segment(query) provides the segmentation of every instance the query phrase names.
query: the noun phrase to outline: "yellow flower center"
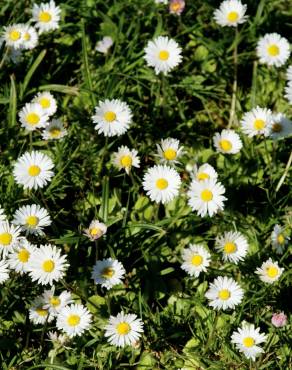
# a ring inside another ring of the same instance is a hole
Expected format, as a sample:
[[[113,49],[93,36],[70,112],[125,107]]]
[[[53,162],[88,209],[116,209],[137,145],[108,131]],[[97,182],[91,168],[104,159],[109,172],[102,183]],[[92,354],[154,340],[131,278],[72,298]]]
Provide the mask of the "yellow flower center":
[[[50,13],[45,11],[42,11],[40,12],[38,17],[40,22],[44,22],[47,23],[51,21],[52,17]]]
[[[13,31],[10,31],[9,35],[9,39],[12,41],[16,41],[20,39],[21,35],[21,33],[20,32],[16,30],[11,30]]]
[[[268,277],[273,278],[275,278],[278,274],[278,268],[274,266],[271,266],[266,269],[266,274],[267,272]]]
[[[191,260],[192,265],[197,266],[201,265],[203,261],[203,260],[202,256],[198,255],[194,255]]]
[[[107,122],[113,122],[116,118],[116,113],[115,113],[112,111],[107,111],[106,113],[105,111],[104,118]]]
[[[39,175],[41,171],[40,167],[36,165],[33,165],[29,167],[28,172],[29,175],[34,177]]]
[[[167,188],[168,186],[168,182],[167,180],[163,178],[159,178],[156,182],[156,187],[161,190],[163,190]]]
[[[132,159],[130,155],[123,155],[125,156],[121,157],[120,162],[121,166],[126,167],[131,167],[132,163]]]
[[[210,190],[206,189],[204,189],[201,193],[201,199],[206,202],[208,202],[212,200],[213,198],[213,194]]]
[[[34,216],[28,216],[26,219],[26,223],[29,227],[33,227],[37,226],[37,225],[39,221],[38,217]]]
[[[46,316],[48,311],[47,310],[40,307],[41,308],[37,308],[36,311],[39,316],[44,316],[42,317]]]
[[[30,253],[25,249],[23,249],[19,251],[18,255],[17,255],[20,262],[25,263],[27,262],[30,256]]]
[[[39,102],[39,103],[42,107],[44,109],[49,108],[51,104],[49,99],[45,97],[41,97],[43,98],[40,98],[38,102]]]
[[[170,10],[174,12],[178,12],[181,8],[181,6],[179,2],[174,2],[170,4]]]
[[[55,266],[55,264],[53,260],[46,260],[45,262],[44,260],[42,267],[45,272],[52,272],[54,270]]]
[[[230,291],[227,289],[223,289],[219,291],[218,296],[221,300],[226,300],[230,298]]]
[[[277,237],[277,240],[279,244],[284,244],[285,240],[284,236],[281,234],[280,233]]]
[[[254,128],[258,130],[262,130],[264,128],[266,124],[264,120],[260,119],[256,119],[254,122]]]
[[[253,346],[255,342],[253,338],[249,337],[247,337],[243,339],[243,345],[246,347],[251,347]]]
[[[12,239],[12,235],[10,233],[6,232],[0,234],[0,244],[4,245],[5,246],[9,245],[11,243]]]
[[[283,126],[279,123],[274,123],[272,127],[272,131],[277,133],[282,131],[283,130]]]
[[[59,128],[53,127],[49,130],[49,133],[51,137],[56,138],[60,136],[61,130]]]
[[[71,326],[77,326],[80,322],[80,316],[78,315],[72,314],[68,316],[67,321],[68,325]]]
[[[26,119],[27,123],[32,126],[34,126],[38,124],[40,120],[40,118],[38,114],[34,113],[29,113],[28,115],[27,113]]]
[[[169,52],[166,50],[162,50],[159,52],[159,56],[158,56],[160,60],[165,61],[169,59]]]
[[[210,176],[206,173],[200,172],[202,173],[198,173],[197,176],[197,180],[202,181],[203,181],[210,178]]]
[[[25,41],[29,41],[31,38],[30,34],[27,32],[26,32],[23,37]]]
[[[228,13],[227,18],[229,22],[236,22],[238,20],[239,16],[239,15],[236,11],[232,11]]]
[[[231,150],[232,148],[232,144],[229,140],[223,139],[221,141],[220,139],[219,145],[221,149],[227,152]]]
[[[94,227],[89,230],[90,235],[95,236],[99,234],[101,234],[101,229],[96,227]]]
[[[101,273],[101,276],[104,278],[108,278],[108,279],[112,277],[115,273],[115,270],[114,269],[110,267],[107,267],[103,269]]]
[[[165,150],[163,154],[165,159],[170,160],[174,160],[176,158],[177,154],[177,153],[174,149],[170,148],[169,148]]]
[[[267,50],[269,55],[271,56],[275,56],[279,55],[279,53],[280,51],[278,46],[274,44],[273,44],[269,46]]]
[[[128,334],[131,330],[131,329],[130,325],[126,322],[123,322],[119,323],[116,327],[116,329],[119,335],[124,335]]]
[[[60,305],[61,301],[57,296],[52,296],[50,299],[50,304],[55,307]]]
[[[237,249],[236,244],[232,242],[227,242],[224,246],[224,251],[226,254],[230,254],[235,252]]]

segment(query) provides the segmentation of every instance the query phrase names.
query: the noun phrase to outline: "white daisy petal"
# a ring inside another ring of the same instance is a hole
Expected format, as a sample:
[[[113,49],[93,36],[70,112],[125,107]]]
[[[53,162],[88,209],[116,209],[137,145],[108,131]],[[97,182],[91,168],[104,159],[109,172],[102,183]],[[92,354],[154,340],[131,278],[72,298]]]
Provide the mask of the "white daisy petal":
[[[241,1],[237,0],[224,0],[220,5],[219,9],[216,9],[214,13],[214,18],[217,24],[218,24],[223,27],[226,26],[236,27],[238,24],[242,24],[243,23],[247,20],[247,16],[245,14],[247,7],[247,6],[242,4]]]
[[[260,38],[257,44],[257,56],[259,57],[260,63],[269,65],[270,66],[274,66],[279,67],[286,63],[290,55],[290,46],[288,40],[276,33],[270,33],[272,34],[267,34]]]
[[[283,254],[284,250],[290,239],[290,237],[289,237],[284,234],[284,230],[280,225],[276,224],[271,235],[272,245],[273,248],[277,254]]]
[[[288,120],[285,115],[281,113],[277,113],[279,114],[274,114],[272,117],[272,122],[271,133],[270,135],[273,140],[277,140],[288,137],[292,135],[292,121]]]
[[[37,297],[36,297],[32,303],[32,305],[29,310],[29,319],[35,324],[44,324],[47,322],[49,323],[55,318],[49,313],[48,309],[44,309],[44,302],[43,298],[41,296]]]
[[[284,271],[284,268],[280,268],[278,264],[278,262],[273,262],[271,258],[268,259],[268,260],[263,263],[261,267],[256,269],[255,273],[259,275],[260,280],[268,284],[271,284],[278,280]]]
[[[19,113],[19,119],[22,125],[20,125],[29,131],[33,131],[39,128],[47,127],[48,123],[48,119],[49,117],[39,104],[35,103],[27,103],[21,110]]]
[[[219,251],[223,253],[223,260],[227,262],[232,262],[236,264],[240,261],[244,259],[247,253],[248,249],[248,243],[245,237],[241,233],[237,232],[226,232],[222,235],[216,237],[215,248]]]
[[[8,258],[7,260],[11,269],[21,274],[22,275],[23,273],[28,271],[27,266],[33,252],[35,251],[36,247],[30,243],[28,241],[26,238],[21,237],[16,244],[16,245],[15,249],[11,252],[9,253]]]
[[[60,15],[61,11],[60,7],[55,5],[55,2],[52,0],[48,3],[41,3],[40,5],[34,4],[32,10],[32,18],[34,22],[36,22],[35,26],[39,29],[39,33],[47,32],[53,30],[58,29],[59,27]]]
[[[64,127],[60,119],[52,119],[52,120],[42,133],[42,138],[45,140],[56,140],[61,139],[66,136],[68,132],[67,131]]]
[[[251,137],[259,135],[269,136],[271,132],[272,126],[272,113],[269,109],[257,107],[246,113],[245,113],[241,120],[242,130],[245,134]]]
[[[134,149],[130,150],[129,148],[125,146],[120,146],[122,147],[119,147],[117,152],[114,153],[113,158],[113,164],[120,170],[125,170],[128,175],[132,167],[140,168],[140,160],[138,156],[138,152]]]
[[[122,283],[122,277],[123,279],[126,272],[123,266],[119,261],[108,258],[109,259],[100,260],[96,261],[96,263],[93,267],[92,278],[96,284],[99,284],[107,289],[111,289],[115,285]]]
[[[1,260],[0,261],[0,284],[1,284],[7,280],[9,279],[9,271],[10,273],[9,266],[9,262],[3,259]]]
[[[2,257],[6,257],[8,253],[12,252],[15,249],[20,238],[20,233],[21,229],[12,225],[9,224],[8,221],[1,221],[0,224],[0,254],[2,253]]]
[[[49,116],[53,115],[57,110],[57,103],[55,99],[51,93],[46,91],[47,92],[40,92],[33,98],[32,102],[40,105],[44,112],[46,114]]]
[[[45,226],[49,226],[51,224],[51,220],[49,215],[46,209],[41,207],[36,204],[31,205],[23,206],[16,211],[12,223],[21,227],[22,231],[25,231],[30,234],[40,235],[44,235],[44,232],[42,230]]]
[[[156,144],[158,153],[157,155],[159,158],[161,163],[167,164],[170,165],[175,164],[179,162],[178,160],[181,156],[183,153],[183,148],[180,144],[179,140],[171,138],[166,138],[168,139],[162,139],[160,143],[161,144]]]
[[[240,138],[238,134],[233,130],[228,130],[224,129],[221,133],[215,133],[213,140],[214,145],[218,153],[219,152],[225,154],[234,154],[238,153],[241,149],[242,147],[242,143]]]
[[[64,332],[71,338],[75,336],[79,336],[89,329],[92,321],[92,316],[89,312],[87,308],[80,304],[71,304],[73,305],[63,307],[57,316],[57,320],[56,325],[58,329]]]
[[[190,276],[198,277],[201,272],[205,272],[210,263],[211,256],[209,252],[206,250],[204,246],[197,244],[191,244],[188,248],[183,250],[182,255],[183,263],[180,267],[187,272]]]

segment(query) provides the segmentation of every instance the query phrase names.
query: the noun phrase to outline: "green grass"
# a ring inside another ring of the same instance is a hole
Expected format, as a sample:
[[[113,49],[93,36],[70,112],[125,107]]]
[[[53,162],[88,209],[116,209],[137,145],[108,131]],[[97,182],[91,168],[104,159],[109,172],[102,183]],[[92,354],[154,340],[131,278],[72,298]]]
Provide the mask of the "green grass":
[[[186,1],[186,8],[180,18],[169,14],[164,6],[158,6],[151,0],[83,0],[66,0],[57,3],[63,8],[59,30],[41,36],[39,45],[32,51],[26,53],[20,65],[5,62],[0,71],[0,203],[10,218],[22,204],[34,202],[48,208],[54,223],[40,243],[54,243],[69,255],[70,267],[67,273],[65,287],[60,282],[57,288],[73,290],[75,299],[87,305],[95,318],[90,330],[64,347],[53,350],[52,344],[46,341],[46,331],[53,328],[32,325],[27,318],[31,301],[44,290],[25,276],[13,275],[0,289],[0,369],[42,369],[179,369],[286,369],[291,368],[291,323],[282,329],[275,329],[270,322],[272,312],[283,310],[287,315],[291,310],[291,274],[288,249],[280,258],[271,250],[270,235],[274,225],[279,222],[291,230],[291,177],[289,172],[279,190],[275,191],[284,171],[290,153],[291,139],[274,142],[267,140],[267,149],[261,139],[249,140],[241,134],[245,148],[238,154],[229,158],[215,152],[212,143],[213,134],[227,127],[232,99],[234,47],[238,43],[238,81],[233,128],[237,129],[243,113],[258,105],[283,112],[291,119],[292,109],[284,97],[286,67],[275,69],[257,64],[255,49],[258,38],[268,32],[277,32],[286,37],[291,34],[292,6],[285,0],[247,1],[249,20],[239,27],[238,39],[234,40],[234,29],[220,28],[212,19],[213,12],[220,2],[209,0]],[[165,137],[178,138],[186,149],[179,171],[183,180],[181,195],[165,207],[154,204],[146,197],[141,185],[143,174],[155,161],[156,142]],[[227,203],[224,212],[212,218],[199,218],[187,205],[185,193],[190,181],[186,164],[206,161],[215,167],[226,190]],[[46,142],[34,131],[31,145],[28,135],[20,126],[17,114],[24,104],[30,101],[36,92],[50,90],[58,100],[58,113],[68,127],[68,136],[60,142]],[[43,191],[25,191],[15,184],[12,174],[13,162],[30,147],[48,152],[55,162],[55,177]],[[125,266],[127,276],[123,284],[109,291],[94,286],[90,277],[96,256],[95,245],[81,234],[93,218],[99,218],[109,226],[107,235],[98,242],[98,258],[116,257]],[[95,131],[91,118],[98,101],[106,98],[120,98],[129,104],[133,112],[133,126],[123,136],[106,139]],[[166,79],[156,75],[144,62],[143,51],[147,41],[158,35],[166,35],[175,39],[183,47],[183,61]],[[140,347],[120,350],[107,344],[103,328],[111,314],[122,311],[133,312],[142,318],[145,328]],[[220,312],[216,318],[204,295],[210,282],[219,275],[234,277],[245,290],[244,300],[234,311]],[[230,336],[243,320],[253,323],[269,335],[264,354],[252,365],[230,344]],[[250,246],[248,257],[239,265],[223,263],[220,255],[214,249],[215,238],[221,231],[237,229],[248,238]],[[180,267],[182,249],[191,242],[201,242],[210,248],[213,260],[208,272],[196,279],[188,277]],[[121,144],[138,149],[142,165],[129,177],[114,170],[110,156]],[[33,1],[2,0],[0,14],[2,25],[28,21]],[[269,286],[261,283],[254,271],[269,257],[279,261],[285,272],[278,283]],[[95,44],[105,35],[113,36],[114,44],[109,54],[104,56],[94,51]],[[0,60],[6,51],[2,47]]]

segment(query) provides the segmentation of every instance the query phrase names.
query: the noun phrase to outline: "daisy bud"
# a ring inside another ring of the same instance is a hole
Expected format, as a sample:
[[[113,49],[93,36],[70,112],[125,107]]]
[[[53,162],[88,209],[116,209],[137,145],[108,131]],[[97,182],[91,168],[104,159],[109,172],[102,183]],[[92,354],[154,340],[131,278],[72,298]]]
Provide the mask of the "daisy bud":
[[[271,323],[277,328],[285,326],[287,323],[287,316],[283,313],[285,312],[281,312],[279,313],[273,313],[272,320],[271,318]]]

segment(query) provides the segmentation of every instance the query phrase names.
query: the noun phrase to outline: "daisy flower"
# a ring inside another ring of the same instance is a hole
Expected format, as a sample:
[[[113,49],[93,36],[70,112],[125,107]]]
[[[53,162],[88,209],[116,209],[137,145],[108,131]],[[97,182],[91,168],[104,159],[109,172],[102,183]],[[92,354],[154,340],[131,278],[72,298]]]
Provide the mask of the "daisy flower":
[[[37,249],[33,252],[27,266],[30,276],[33,281],[37,281],[39,284],[44,285],[48,284],[52,285],[63,277],[69,265],[67,262],[67,257],[61,254],[60,250],[55,246],[48,244],[46,245],[42,245]]]
[[[21,237],[17,243],[15,248],[8,256],[8,262],[11,269],[21,274],[22,275],[23,273],[28,271],[27,266],[32,254],[35,251],[36,247],[29,242],[28,242],[27,238]]]
[[[71,349],[68,347],[66,347],[67,342],[68,344],[69,339],[67,335],[65,334],[60,334],[56,332],[50,331],[49,330],[48,335],[47,333],[49,339],[47,340],[53,343],[54,347],[63,347],[67,349]]]
[[[273,140],[276,140],[287,137],[292,135],[292,122],[288,119],[286,118],[284,114],[280,113],[279,113],[272,116],[272,120],[271,135],[270,135]]]
[[[264,342],[267,340],[267,336],[265,334],[261,334],[259,328],[255,328],[253,324],[249,324],[245,322],[242,324],[242,328],[238,328],[237,331],[234,331],[231,337],[231,342],[235,344],[236,348],[241,352],[249,359],[255,360],[256,356],[261,353],[264,352],[262,348],[257,345]]]
[[[92,241],[99,239],[102,236],[107,233],[107,227],[104,223],[100,222],[97,220],[93,220],[90,224],[88,229],[85,229],[84,231],[84,235],[85,235]]]
[[[290,239],[290,237],[284,235],[284,231],[282,227],[280,225],[276,224],[271,235],[272,245],[273,248],[277,254],[283,254],[285,246],[287,245]]]
[[[243,23],[247,20],[247,16],[245,14],[247,6],[242,4],[241,1],[237,0],[224,0],[220,5],[219,9],[216,9],[214,13],[214,18],[217,24],[218,24],[223,27],[226,26],[236,27],[238,24],[242,24]]]
[[[289,81],[287,86],[285,88],[285,95],[284,95],[286,99],[287,99],[290,104],[292,104],[292,81]]]
[[[43,228],[47,226],[51,225],[52,222],[48,213],[46,209],[41,207],[36,204],[32,204],[34,205],[29,205],[23,206],[16,211],[12,223],[16,225],[20,226],[22,231],[26,231],[29,234],[44,235]]]
[[[258,135],[270,136],[272,125],[272,111],[266,108],[261,108],[257,106],[257,107],[253,109],[249,112],[245,113],[241,121],[242,129],[244,133],[250,137]]]
[[[148,169],[143,178],[143,188],[152,201],[154,201],[157,203],[161,202],[164,204],[169,202],[177,196],[179,192],[179,188],[181,184],[181,180],[179,175],[177,171],[172,168],[165,165],[158,165]]]
[[[138,154],[137,150],[133,149],[131,151],[128,147],[124,146],[120,146],[122,147],[119,147],[117,152],[114,153],[113,158],[113,164],[120,170],[125,170],[128,175],[132,167],[140,168],[140,160],[137,154]]]
[[[1,284],[6,281],[9,277],[9,265],[6,260],[0,260],[0,284]]]
[[[57,316],[57,320],[56,325],[58,329],[64,332],[71,338],[75,336],[79,336],[90,327],[92,319],[91,315],[87,308],[80,304],[71,304],[73,305],[63,307],[59,314]]]
[[[146,61],[148,66],[154,67],[156,75],[161,72],[166,75],[170,71],[175,67],[181,62],[182,58],[181,54],[182,50],[178,43],[172,39],[165,37],[160,36],[151,41],[149,41],[145,49],[144,48],[145,54],[144,58]]]
[[[34,4],[32,10],[32,15],[33,21],[37,22],[36,23],[35,26],[39,29],[39,33],[47,32],[53,30],[58,29],[59,27],[60,15],[61,11],[60,7],[55,5],[55,2],[52,0],[48,3],[41,3],[40,5]]]
[[[0,222],[5,221],[7,220],[5,219],[7,219],[3,208],[0,207]]]
[[[106,54],[107,54],[110,48],[113,44],[113,39],[109,36],[104,36],[102,40],[98,41],[97,46],[96,44],[95,50],[96,50],[101,53]]]
[[[220,133],[216,133],[213,137],[213,142],[217,152],[219,152],[225,154],[234,154],[238,153],[241,149],[242,148],[242,144],[241,140],[239,136],[234,130],[229,130],[225,129]]]
[[[248,249],[248,243],[245,237],[239,232],[234,232],[225,232],[223,235],[217,236],[215,243],[215,247],[218,251],[223,253],[223,260],[226,262],[232,262],[236,264],[240,261],[244,259],[247,253]]]
[[[44,302],[43,307],[48,310],[51,315],[55,316],[66,306],[72,303],[73,302],[72,298],[71,293],[67,291],[63,291],[60,295],[55,295],[55,287],[53,287],[53,288],[49,290],[45,290],[42,295],[43,301]]]
[[[20,24],[15,24],[4,27],[3,26],[3,30],[2,34],[1,39],[5,41],[6,45],[6,46],[11,47],[15,49],[20,49],[23,45],[23,26]]]
[[[8,221],[1,221],[0,224],[0,254],[2,251],[2,257],[6,257],[9,252],[13,251],[17,244],[19,240],[20,234],[20,228],[9,224]]]
[[[16,162],[14,166],[13,174],[16,182],[21,185],[26,189],[35,189],[44,187],[51,179],[54,174],[52,170],[54,165],[50,157],[39,151],[32,151],[31,153],[27,152],[22,155]]]
[[[257,55],[260,61],[260,63],[269,65],[270,66],[274,66],[279,67],[285,64],[288,59],[290,55],[290,46],[288,40],[276,33],[270,33],[272,34],[267,34],[260,38],[258,42],[256,47]]]
[[[46,322],[50,323],[54,318],[51,314],[50,316],[48,309],[43,308],[44,303],[43,298],[40,296],[35,298],[29,310],[29,319],[35,324],[45,324]]]
[[[192,180],[190,188],[187,194],[189,198],[188,203],[192,210],[197,212],[198,215],[202,217],[206,216],[207,214],[211,217],[219,211],[224,210],[224,206],[223,202],[227,199],[222,195],[225,193],[225,189],[223,185],[215,180],[211,179],[207,179],[207,180],[199,182],[200,181]]]
[[[169,7],[169,12],[172,14],[181,15],[185,7],[185,1],[183,0],[170,0]]]
[[[190,276],[198,277],[201,272],[206,272],[208,265],[209,267],[211,255],[210,254],[205,247],[199,244],[190,244],[189,248],[183,250],[182,255],[183,263],[180,267],[187,272]]]
[[[98,260],[93,268],[92,274],[91,276],[95,283],[99,284],[107,289],[111,288],[115,285],[122,283],[122,279],[123,279],[126,272],[123,266],[119,261],[108,258],[109,259]]]
[[[280,268],[278,264],[278,262],[273,262],[271,258],[268,259],[268,260],[263,263],[261,267],[256,269],[255,273],[259,275],[260,280],[266,283],[271,284],[278,280],[282,274],[284,270],[284,268]]]
[[[196,164],[192,169],[191,175],[193,178],[193,179],[200,182],[205,181],[209,179],[216,181],[218,177],[218,175],[214,168],[215,167],[213,167],[207,163],[206,163],[198,167]]]
[[[98,133],[102,133],[106,136],[119,136],[125,133],[128,129],[132,121],[132,113],[128,105],[124,102],[118,99],[111,100],[107,99],[104,101],[100,101],[98,106],[95,109],[95,113],[92,117],[93,122],[96,123],[95,129]]]
[[[22,48],[26,50],[28,50],[32,49],[36,47],[38,43],[38,34],[35,28],[29,25],[23,25],[22,40]]]
[[[21,126],[28,130],[29,131],[33,131],[39,128],[47,127],[48,123],[48,116],[39,104],[35,103],[27,103],[21,110],[19,113],[19,119],[21,123]]]
[[[32,102],[40,105],[44,112],[46,114],[49,116],[53,115],[57,110],[57,103],[55,99],[51,93],[46,91],[47,92],[40,92],[33,98]]]
[[[172,164],[178,163],[178,159],[183,153],[183,148],[180,144],[179,140],[171,138],[166,138],[168,139],[162,139],[160,143],[161,144],[156,144],[158,153],[157,155],[162,163],[171,165]]]
[[[143,330],[143,321],[134,314],[125,314],[122,312],[115,316],[110,316],[109,322],[105,328],[105,336],[107,337],[110,344],[120,347],[124,347],[128,345],[134,346],[139,339]]]
[[[224,277],[219,276],[219,277],[215,279],[213,283],[211,283],[209,288],[207,292],[206,291],[205,296],[209,301],[209,306],[210,306],[217,310],[225,310],[230,308],[233,309],[242,301],[243,297],[243,292],[242,288],[238,285],[234,279],[230,278],[224,276]]]
[[[60,119],[52,119],[52,120],[47,127],[43,130],[42,134],[42,138],[45,140],[56,140],[61,139],[66,136],[68,132],[67,131],[64,127]]]

